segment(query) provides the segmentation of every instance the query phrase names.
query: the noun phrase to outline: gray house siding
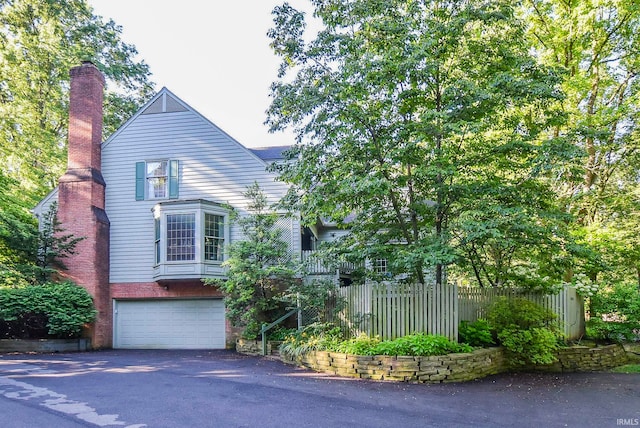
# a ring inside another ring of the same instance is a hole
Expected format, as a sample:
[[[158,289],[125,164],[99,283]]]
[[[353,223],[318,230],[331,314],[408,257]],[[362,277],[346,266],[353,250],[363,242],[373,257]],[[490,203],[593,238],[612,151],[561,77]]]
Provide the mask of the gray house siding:
[[[188,107],[187,110],[148,114],[138,114],[103,144],[102,170],[107,186],[106,191],[107,213],[111,222],[110,281],[120,283],[153,281],[154,251],[154,225],[152,209],[161,199],[135,201],[135,162],[161,160],[179,160],[179,200],[201,199],[233,206],[241,215],[246,214],[247,200],[242,196],[248,186],[257,181],[272,203],[280,199],[287,191],[287,186],[275,180],[276,175],[266,172],[264,162],[217,127]],[[238,230],[232,224],[230,236],[231,241],[239,239]],[[163,96],[172,97],[168,91],[162,90],[156,98]],[[297,232],[294,224],[292,234]]]

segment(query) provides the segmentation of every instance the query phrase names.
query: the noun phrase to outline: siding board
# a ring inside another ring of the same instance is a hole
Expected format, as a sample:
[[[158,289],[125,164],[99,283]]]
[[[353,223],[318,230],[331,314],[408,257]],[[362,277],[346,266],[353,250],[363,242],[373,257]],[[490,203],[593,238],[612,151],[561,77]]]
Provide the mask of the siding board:
[[[275,180],[276,176],[265,171],[265,164],[238,143],[193,111],[179,112],[137,116],[104,145],[102,157],[103,175],[107,184],[106,192],[107,206],[106,210],[111,222],[110,282],[153,282],[154,245],[154,231],[152,207],[161,200],[135,201],[135,162],[149,160],[174,159],[179,161],[180,199],[202,199],[229,204],[245,215],[248,201],[242,195],[250,184],[258,182],[272,204],[286,194],[287,186]],[[299,222],[292,222],[293,243],[297,244],[299,240]],[[240,232],[232,225],[230,238],[232,242],[238,238]]]

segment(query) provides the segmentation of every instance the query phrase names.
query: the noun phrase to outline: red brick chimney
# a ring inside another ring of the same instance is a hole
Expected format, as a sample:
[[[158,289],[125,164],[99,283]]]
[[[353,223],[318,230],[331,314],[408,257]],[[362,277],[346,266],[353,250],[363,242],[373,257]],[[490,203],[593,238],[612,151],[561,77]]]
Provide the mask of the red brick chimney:
[[[94,348],[112,347],[112,310],[109,292],[109,247],[110,225],[105,210],[105,182],[101,173],[101,153],[103,112],[102,108],[103,100],[104,76],[90,61],[70,70],[71,82],[69,112],[68,155],[68,170],[59,180],[58,195],[58,217],[65,234],[85,238],[76,245],[75,253],[63,261],[68,269],[61,274],[82,286],[93,296],[96,307],[99,313],[93,325],[86,330],[85,334],[90,337]]]

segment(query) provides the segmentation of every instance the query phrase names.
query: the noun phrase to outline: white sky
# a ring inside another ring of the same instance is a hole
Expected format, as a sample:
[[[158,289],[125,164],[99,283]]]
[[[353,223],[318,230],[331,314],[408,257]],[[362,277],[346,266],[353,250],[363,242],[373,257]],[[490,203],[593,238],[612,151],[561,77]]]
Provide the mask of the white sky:
[[[138,60],[144,60],[149,66],[157,91],[164,86],[245,146],[252,147],[294,144],[294,138],[291,132],[270,134],[263,123],[266,117],[265,112],[270,103],[269,86],[276,78],[279,61],[271,51],[266,33],[273,24],[271,10],[285,0],[152,0],[88,0],[95,14],[114,21],[122,27],[122,39],[127,43],[135,45],[139,54]],[[292,6],[307,10],[308,0],[288,0]]]

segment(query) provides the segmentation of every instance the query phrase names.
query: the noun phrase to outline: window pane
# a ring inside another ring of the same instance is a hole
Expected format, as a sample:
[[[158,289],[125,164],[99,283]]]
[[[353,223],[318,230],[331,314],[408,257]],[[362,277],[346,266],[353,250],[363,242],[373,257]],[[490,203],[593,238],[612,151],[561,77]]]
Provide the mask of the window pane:
[[[205,251],[204,258],[208,261],[223,261],[224,255],[223,251],[224,249],[224,217],[222,216],[205,213],[205,225],[204,229]]]
[[[167,215],[167,261],[187,261],[195,259],[195,214],[178,214],[174,215]]]
[[[160,249],[160,219],[156,218],[154,221],[155,233],[155,264],[159,264],[161,260]]]
[[[157,162],[147,162],[147,177],[167,177],[167,161],[159,161]]]
[[[168,194],[168,161],[157,161],[155,162],[147,162],[146,167],[147,189],[147,194],[149,199],[160,198],[166,198]]]
[[[149,198],[167,198],[167,177],[159,177],[157,178],[147,178],[148,186],[148,192]]]

